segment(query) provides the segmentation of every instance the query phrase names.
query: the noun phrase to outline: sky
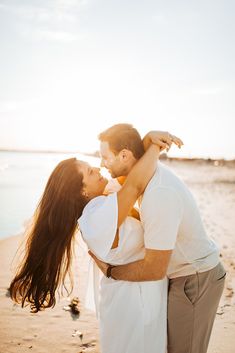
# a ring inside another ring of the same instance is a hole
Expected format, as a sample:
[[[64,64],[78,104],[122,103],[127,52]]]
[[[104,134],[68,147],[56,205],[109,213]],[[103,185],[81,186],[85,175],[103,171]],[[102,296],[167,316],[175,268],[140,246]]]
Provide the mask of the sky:
[[[231,0],[144,0],[0,0],[0,149],[78,150],[82,152],[91,152],[98,149],[97,134],[113,124],[122,122],[131,123],[138,129],[142,136],[150,130],[161,130],[168,131],[182,138],[185,144],[182,150],[171,149],[169,156],[216,158],[235,159],[235,2]]]

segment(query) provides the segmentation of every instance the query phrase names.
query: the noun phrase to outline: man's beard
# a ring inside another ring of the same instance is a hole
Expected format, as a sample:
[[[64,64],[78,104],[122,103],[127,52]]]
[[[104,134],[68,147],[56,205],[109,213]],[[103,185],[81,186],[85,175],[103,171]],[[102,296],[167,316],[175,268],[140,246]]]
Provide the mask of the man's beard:
[[[111,175],[112,178],[116,178],[122,176],[127,176],[128,174],[127,170],[123,170],[125,169],[117,171],[111,170],[109,171]]]
[[[111,176],[112,178],[116,178],[121,175],[119,175],[119,174],[113,171],[111,171]]]

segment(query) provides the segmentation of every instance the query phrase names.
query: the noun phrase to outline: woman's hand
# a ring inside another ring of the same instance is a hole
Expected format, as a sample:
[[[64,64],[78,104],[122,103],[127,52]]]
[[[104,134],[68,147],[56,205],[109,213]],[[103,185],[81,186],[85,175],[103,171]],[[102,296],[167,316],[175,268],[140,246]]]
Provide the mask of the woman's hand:
[[[165,149],[166,149],[168,152],[173,142],[179,149],[183,145],[183,141],[179,138],[174,135],[170,134],[169,132],[161,131],[151,131],[145,135],[143,139],[143,142],[145,150],[147,150],[151,144],[155,144],[159,146],[161,151]]]

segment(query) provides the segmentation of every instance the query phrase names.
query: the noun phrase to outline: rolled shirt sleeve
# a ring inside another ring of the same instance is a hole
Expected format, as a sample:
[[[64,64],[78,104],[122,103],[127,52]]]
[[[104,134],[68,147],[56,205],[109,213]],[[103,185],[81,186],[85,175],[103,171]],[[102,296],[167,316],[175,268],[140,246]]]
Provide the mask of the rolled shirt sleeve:
[[[183,210],[182,203],[176,191],[167,187],[156,187],[149,190],[143,198],[141,205],[141,219],[144,229],[144,236],[145,248],[159,250],[169,250],[174,248],[180,223],[182,218]]]
[[[117,231],[118,215],[118,209],[117,194],[116,192],[106,196],[100,196],[93,199],[88,203],[84,209],[81,217],[79,218],[78,223],[83,239],[86,243],[88,247],[97,257],[101,259],[105,259],[111,248]]]

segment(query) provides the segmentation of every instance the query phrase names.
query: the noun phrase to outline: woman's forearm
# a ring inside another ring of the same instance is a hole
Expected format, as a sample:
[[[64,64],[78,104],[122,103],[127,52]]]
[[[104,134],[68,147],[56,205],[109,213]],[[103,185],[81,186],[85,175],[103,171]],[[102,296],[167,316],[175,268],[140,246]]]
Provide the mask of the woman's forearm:
[[[159,147],[156,145],[151,145],[140,160],[136,163],[129,173],[121,189],[117,192],[118,206],[118,220],[117,227],[119,227],[127,216],[138,198],[143,192],[148,183],[154,174],[156,167],[157,161],[159,157]]]
[[[160,151],[166,148],[168,151],[172,144],[172,143],[179,147],[180,149],[183,144],[183,141],[179,138],[177,136],[173,135],[168,132],[160,131],[150,131],[144,136],[143,140],[143,144],[145,151],[148,149],[151,144],[155,144],[159,145],[160,149]]]
[[[159,146],[155,145],[152,144],[141,158],[134,166],[131,170],[126,179],[125,184],[130,184],[137,189],[138,195],[140,196],[143,192],[148,183],[154,174],[157,165],[157,161],[159,158],[160,150]]]

